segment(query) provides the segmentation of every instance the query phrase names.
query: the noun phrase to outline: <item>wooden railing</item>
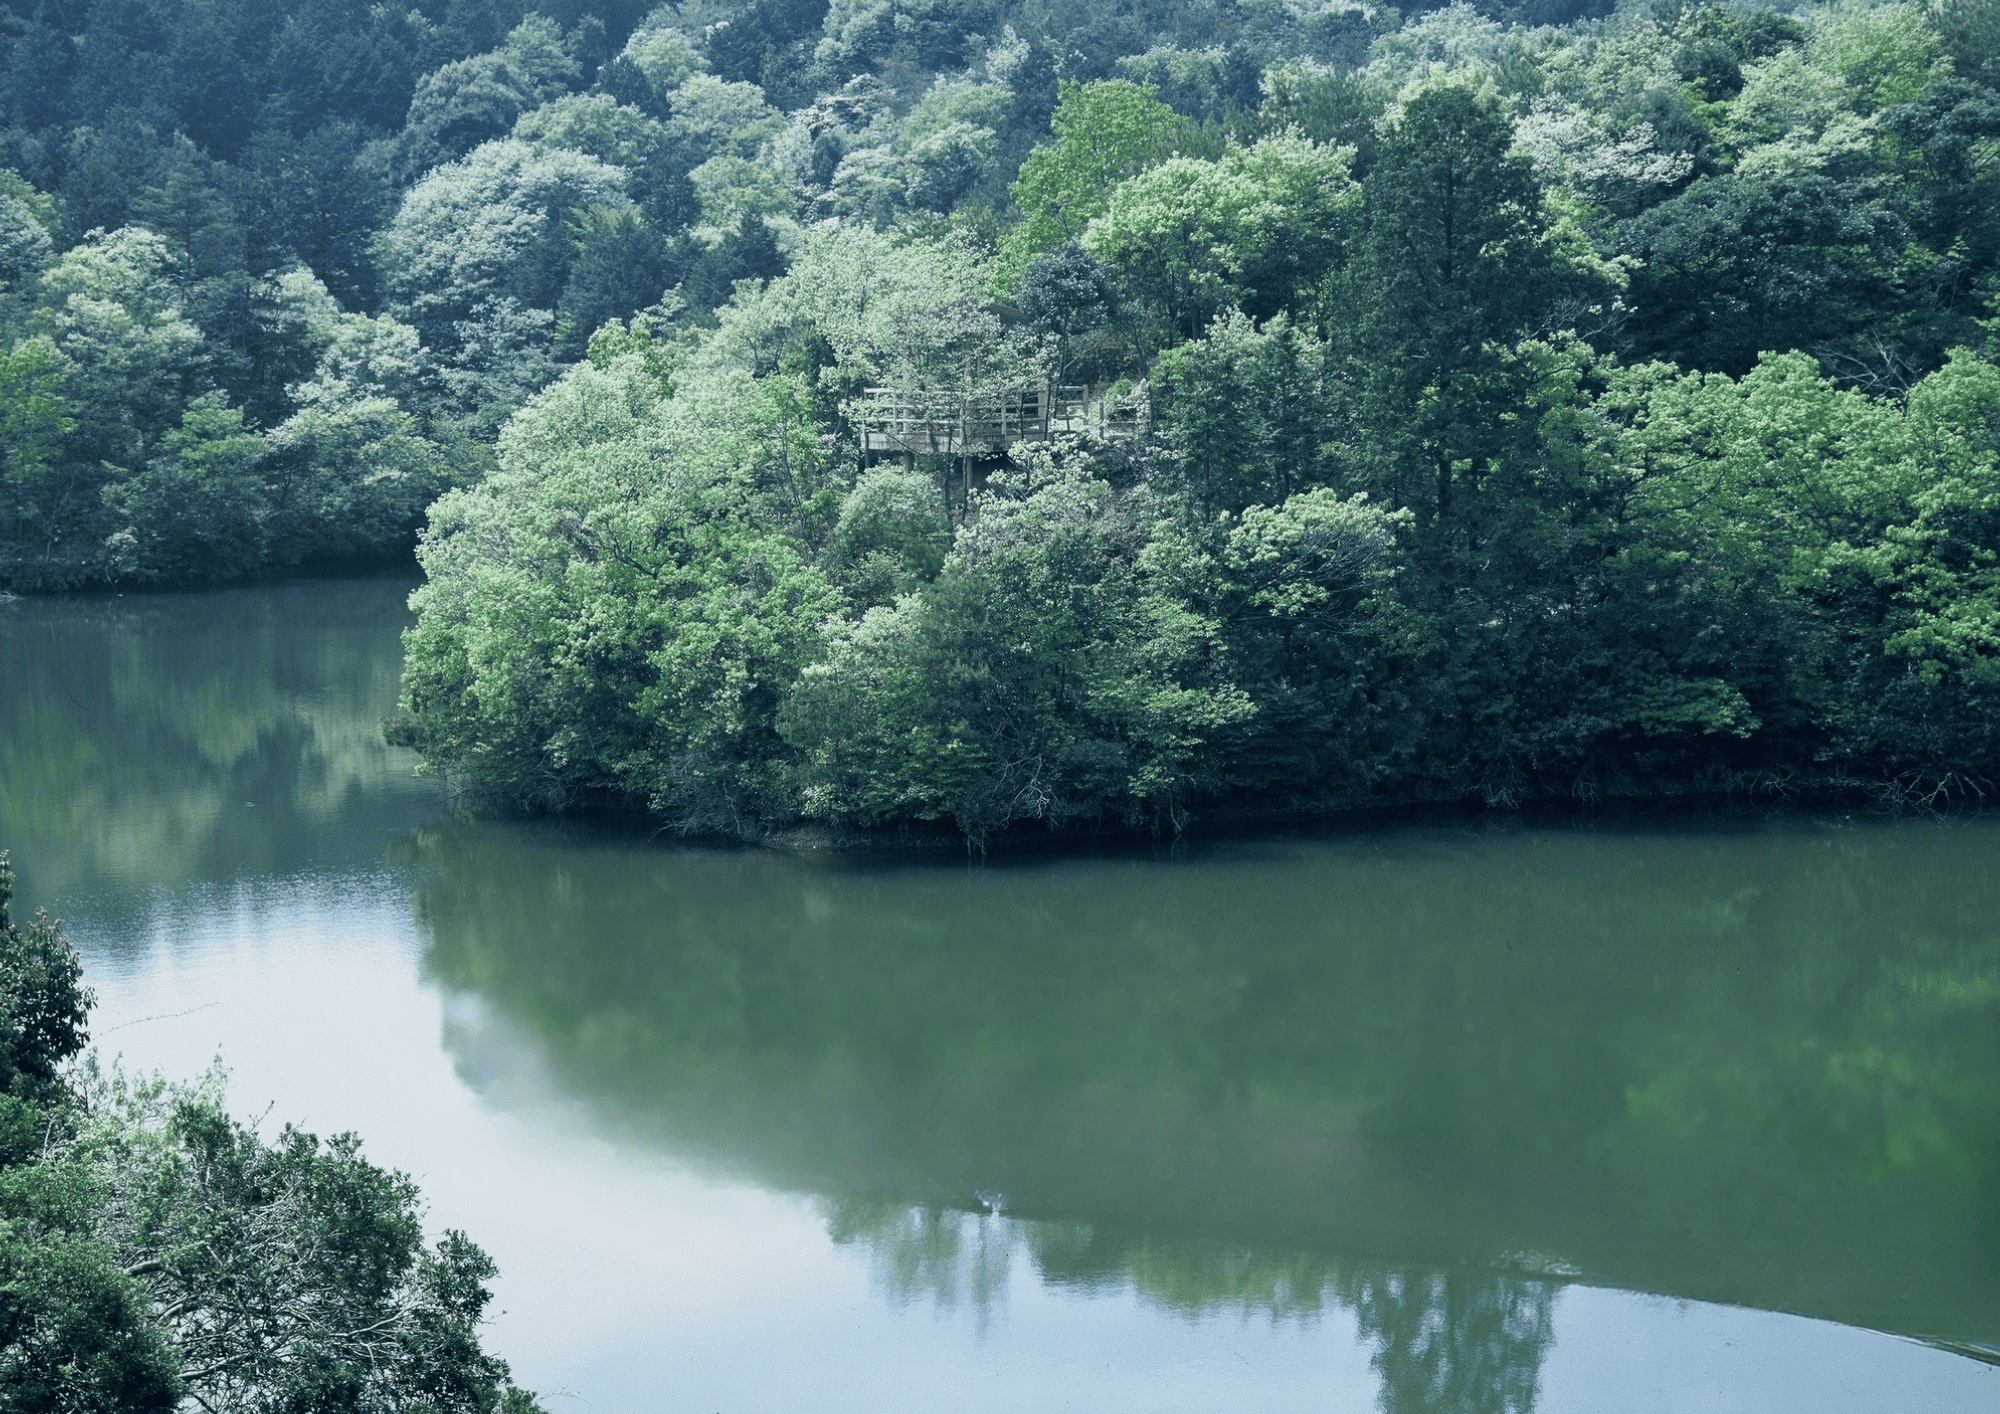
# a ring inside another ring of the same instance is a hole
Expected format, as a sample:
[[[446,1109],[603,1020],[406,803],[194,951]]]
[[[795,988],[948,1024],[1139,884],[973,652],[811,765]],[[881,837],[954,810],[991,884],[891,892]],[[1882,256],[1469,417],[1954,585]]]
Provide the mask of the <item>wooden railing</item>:
[[[1107,414],[1102,390],[1079,385],[1058,385],[976,398],[945,391],[915,393],[885,387],[864,389],[848,409],[868,451],[956,456],[1001,452],[1020,441],[1044,441],[1063,434],[1092,433],[1110,439],[1130,439],[1144,434],[1150,427],[1149,407],[1143,396]]]

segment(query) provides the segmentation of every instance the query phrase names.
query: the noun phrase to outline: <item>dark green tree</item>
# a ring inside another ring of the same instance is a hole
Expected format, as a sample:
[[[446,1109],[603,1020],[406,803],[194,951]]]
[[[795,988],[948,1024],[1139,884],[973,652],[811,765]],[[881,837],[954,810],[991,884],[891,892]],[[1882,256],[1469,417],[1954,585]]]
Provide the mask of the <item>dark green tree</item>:
[[[1912,292],[1894,289],[1888,265],[1908,236],[1895,216],[1851,187],[1811,173],[1770,177],[1725,175],[1697,180],[1689,189],[1631,221],[1620,242],[1643,262],[1634,275],[1629,297],[1635,313],[1627,331],[1638,353],[1739,375],[1753,367],[1761,351],[1830,345],[1908,314]]]
[[[1253,504],[1278,505],[1296,492],[1336,480],[1339,471],[1329,454],[1337,432],[1338,390],[1329,384],[1326,348],[1308,332],[1280,319],[1260,330],[1241,315],[1220,319],[1205,338],[1169,351],[1160,361],[1155,402],[1177,453],[1173,480],[1191,520],[1211,522],[1218,511],[1238,513]]]
[[[559,357],[573,359],[582,356],[592,334],[611,320],[628,318],[635,311],[658,302],[673,280],[669,245],[635,208],[594,208],[573,214],[568,223],[577,249],[557,311],[555,348]]]
[[[372,308],[377,290],[377,273],[371,249],[374,234],[391,212],[391,194],[384,174],[359,161],[367,132],[351,120],[326,124],[296,138],[280,130],[260,133],[247,158],[259,181],[255,204],[255,237],[273,265],[298,261],[310,268],[345,307]]]
[[[58,1068],[81,1051],[88,1039],[87,1018],[95,997],[81,982],[81,962],[54,922],[41,910],[24,927],[10,917],[15,877],[7,854],[0,851],[0,1089],[8,1095],[43,1098],[59,1090]]]
[[[753,213],[746,213],[738,229],[726,235],[720,242],[696,255],[690,262],[683,289],[696,309],[712,310],[729,299],[736,281],[750,279],[769,280],[784,274],[788,264],[768,223]]]
[[[1362,392],[1362,418],[1383,487],[1436,522],[1450,520],[1461,485],[1477,483],[1499,452],[1494,439],[1521,390],[1508,375],[1507,349],[1548,313],[1557,288],[1537,183],[1527,161],[1513,152],[1513,126],[1494,98],[1456,82],[1439,82],[1416,93],[1382,135],[1378,155],[1364,182],[1363,226],[1334,321],[1352,379]]]

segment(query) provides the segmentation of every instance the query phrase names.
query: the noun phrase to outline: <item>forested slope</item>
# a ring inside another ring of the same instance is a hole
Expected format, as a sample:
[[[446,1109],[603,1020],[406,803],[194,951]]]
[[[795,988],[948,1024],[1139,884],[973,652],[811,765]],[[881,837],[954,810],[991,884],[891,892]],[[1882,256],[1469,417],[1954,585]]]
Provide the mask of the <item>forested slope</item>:
[[[1191,810],[1834,788],[1929,798],[1992,789],[2000,599],[2000,375],[1993,363],[2000,232],[2000,7],[1964,3],[1397,11],[1334,4],[959,4],[898,0],[521,9],[96,5],[83,12],[16,0],[6,23],[0,277],[7,284],[0,571],[15,588],[212,578],[393,551],[429,516],[402,731],[438,767],[522,803],[636,802],[678,827],[755,834],[805,818],[853,828],[938,820],[980,838],[1019,824],[1180,823]],[[1092,432],[904,465],[863,451],[869,387],[936,409],[1057,383],[1090,387]]]

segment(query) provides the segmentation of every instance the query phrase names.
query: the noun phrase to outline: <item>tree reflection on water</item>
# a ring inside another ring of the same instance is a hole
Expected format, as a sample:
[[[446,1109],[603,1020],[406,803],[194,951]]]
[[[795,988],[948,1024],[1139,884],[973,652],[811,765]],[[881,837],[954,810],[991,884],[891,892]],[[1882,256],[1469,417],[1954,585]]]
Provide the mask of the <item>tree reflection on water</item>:
[[[1492,1409],[1521,1407],[1528,1352],[1544,1339],[1547,1275],[1989,1345],[2000,1335],[2000,1237],[1990,1199],[2000,1176],[2000,880],[1989,864],[2000,827],[1958,827],[1382,836],[1217,848],[1171,864],[1127,857],[968,870],[660,847],[586,832],[485,825],[417,831],[397,855],[415,871],[432,975],[477,997],[529,1038],[573,1099],[687,1166],[828,1198],[835,1235],[868,1233],[888,1289],[965,1302],[993,1299],[1024,1243],[1041,1280],[1078,1287],[1120,1283],[1176,1310],[1232,1301],[1297,1315],[1333,1298],[1381,1342],[1384,1377],[1398,1390],[1477,1388]],[[966,1227],[979,1188],[1005,1191],[1010,1222]]]
[[[408,619],[406,580],[303,584],[197,594],[26,600],[0,606],[0,832],[22,872],[25,898],[44,901],[88,895],[99,911],[144,907],[159,890],[376,865],[385,844],[443,803],[436,784],[411,778],[416,756],[385,744],[380,722],[395,706],[398,677],[396,633]]]
[[[1093,1293],[1130,1289],[1139,1299],[1192,1316],[1227,1311],[1279,1321],[1316,1322],[1332,1309],[1349,1313],[1380,1377],[1383,1414],[1529,1414],[1537,1404],[1541,1367],[1554,1339],[1553,1310],[1559,1283],[1490,1272],[1389,1267],[1296,1254],[1279,1257],[1213,1244],[1118,1236],[1088,1225],[1023,1220],[877,1199],[847,1198],[823,1202],[829,1233],[837,1243],[866,1250],[877,1286],[896,1304],[931,1303],[947,1309],[970,1306],[983,1330],[993,1309],[1002,1305],[1017,1261],[1026,1263],[1045,1284],[1081,1287]]]
[[[1421,1273],[1391,1271],[1357,1275],[1341,1286],[1339,1299],[1356,1312],[1363,1334],[1377,1346],[1373,1363],[1382,1375],[1384,1414],[1420,1414],[1424,1411],[1448,1411],[1452,1414],[1528,1414],[1536,1405],[1541,1364],[1553,1341],[1554,1288],[1551,1283],[1460,1271]]]
[[[968,1305],[979,1318],[982,1330],[990,1310],[1004,1302],[1015,1257],[1027,1236],[1023,1225],[1004,1218],[881,1200],[850,1197],[824,1200],[828,1234],[837,1244],[860,1247],[868,1253],[875,1282],[896,1304],[931,1303],[948,1310]]]

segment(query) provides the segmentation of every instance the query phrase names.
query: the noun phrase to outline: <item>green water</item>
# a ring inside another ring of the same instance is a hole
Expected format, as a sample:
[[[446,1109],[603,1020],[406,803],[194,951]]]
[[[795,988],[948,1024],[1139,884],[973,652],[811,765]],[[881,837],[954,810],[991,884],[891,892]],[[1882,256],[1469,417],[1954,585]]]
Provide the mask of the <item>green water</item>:
[[[1584,1322],[1603,1292],[1667,1296],[1839,1322],[1856,1369],[1918,1356],[1867,1331],[1895,1332],[1975,1353],[2000,1337],[2000,826],[1827,818],[1688,829],[1422,828],[983,864],[702,849],[597,829],[465,821],[376,729],[393,702],[403,585],[384,582],[0,605],[0,845],[15,848],[25,899],[68,910],[127,1052],[166,1063],[216,1043],[228,1014],[312,1012],[285,981],[322,963],[356,987],[342,1017],[227,1040],[231,1064],[384,1133],[444,1209],[519,1182],[478,1235],[508,1264],[511,1243],[545,1303],[616,1298],[570,1228],[600,1209],[604,1244],[643,1220],[680,1249],[721,1242],[695,1198],[572,1190],[556,1214],[501,1162],[461,1173],[439,1114],[515,1134],[553,1112],[607,1157],[561,1181],[588,1190],[599,1171],[688,1173],[712,1192],[808,1196],[811,1220],[746,1219],[738,1243],[797,1263],[799,1330],[851,1320],[844,1252],[879,1302],[810,1386],[824,1409],[912,1358],[909,1307],[987,1312],[936,1360],[1005,1361],[1021,1382],[1062,1346],[1038,1312],[1090,1312],[1138,1353],[1247,1319],[1318,1333],[1271,1355],[1330,1369],[1350,1349],[1384,1409],[1522,1410],[1563,1406],[1556,1360],[1670,1318],[1637,1299]],[[712,1388],[779,1404],[737,1354],[662,1384],[645,1332],[545,1350],[549,1319],[501,1327],[495,1343],[573,1389],[600,1375],[624,1408],[678,1408]],[[2000,1371],[1925,1350],[1896,1389],[1930,1389],[1928,1408],[1986,1408]],[[1823,1356],[1725,1309],[1714,1318],[1777,1388],[1799,1388]],[[1226,1363],[1188,1378],[1194,1408],[1283,1393]],[[534,1070],[539,1110],[482,1075]],[[371,1059],[340,1083],[346,1022]],[[987,1324],[1012,1290],[1013,1336]],[[201,1019],[138,1024],[198,1003]]]
[[[729,1171],[844,1198],[858,1224],[914,1201],[973,1207],[975,1189],[1001,1190],[1017,1215],[1094,1225],[1090,1244],[1046,1258],[1069,1280],[1123,1274],[1175,1304],[1230,1297],[1304,1263],[1354,1256],[1481,1268],[1563,1265],[1595,1281],[1969,1341],[2000,1339],[2000,875],[1991,867],[2000,835],[1986,829],[1787,828],[1706,835],[1413,835],[1201,849],[1173,864],[1114,859],[1017,868],[881,870],[747,854],[656,852],[538,832],[421,831],[396,852],[415,872],[436,975],[491,999],[548,1044],[577,1089]],[[1245,1246],[1248,1268],[1158,1260],[1161,1242]]]

